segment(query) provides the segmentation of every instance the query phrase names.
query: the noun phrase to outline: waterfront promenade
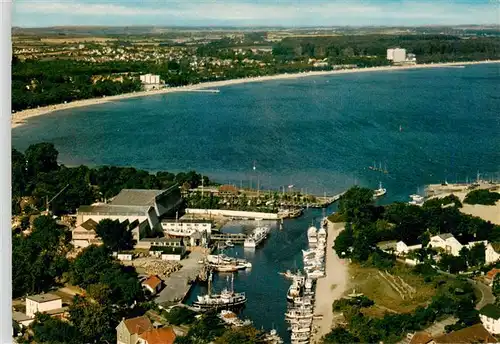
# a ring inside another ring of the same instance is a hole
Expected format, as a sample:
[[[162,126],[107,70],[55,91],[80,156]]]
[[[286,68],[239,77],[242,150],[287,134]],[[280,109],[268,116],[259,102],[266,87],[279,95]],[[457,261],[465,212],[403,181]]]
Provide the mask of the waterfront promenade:
[[[328,231],[326,250],[326,266],[325,268],[326,276],[317,280],[314,313],[315,319],[313,319],[311,344],[319,343],[322,337],[331,331],[334,319],[333,315],[332,304],[334,300],[341,298],[346,290],[348,279],[348,272],[346,264],[344,260],[340,259],[336,252],[332,248],[335,239],[344,228],[345,223],[335,223],[328,221],[327,231]]]
[[[205,255],[202,251],[196,250],[190,253],[188,257],[181,261],[182,268],[181,269],[170,274],[164,281],[165,287],[158,295],[154,301],[158,304],[164,306],[174,303],[181,302],[189,292],[191,285],[187,282],[196,279],[203,265],[197,262],[204,259]]]

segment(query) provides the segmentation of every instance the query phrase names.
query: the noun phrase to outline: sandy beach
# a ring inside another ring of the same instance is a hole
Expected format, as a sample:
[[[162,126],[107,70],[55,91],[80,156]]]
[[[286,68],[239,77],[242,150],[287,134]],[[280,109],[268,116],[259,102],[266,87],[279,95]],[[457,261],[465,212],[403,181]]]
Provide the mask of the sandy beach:
[[[462,203],[462,208],[459,209],[462,213],[481,218],[486,221],[489,221],[500,226],[500,201],[497,201],[495,205],[480,205],[478,204],[474,205],[463,203],[466,196],[471,190],[466,190],[467,185],[463,184],[451,184],[447,186],[433,185],[427,187],[436,194],[428,198],[430,199],[435,198],[442,198],[452,194],[458,197]],[[482,183],[478,188],[483,189],[489,189],[492,191],[500,192],[500,185],[494,185]]]
[[[319,343],[322,337],[331,331],[333,323],[333,312],[332,305],[333,301],[342,297],[346,290],[348,279],[348,275],[347,262],[340,259],[332,248],[334,241],[337,236],[344,228],[344,223],[335,223],[328,221],[328,231],[326,257],[326,276],[317,280],[315,305],[314,310],[314,316],[321,315],[323,319],[313,320],[312,344]]]
[[[60,110],[65,110],[74,108],[94,105],[131,98],[179,92],[193,91],[211,88],[217,88],[221,87],[252,82],[262,82],[272,80],[289,79],[293,79],[302,77],[332,75],[354,73],[385,71],[392,71],[412,69],[432,68],[460,66],[488,63],[500,63],[500,61],[476,61],[474,62],[457,62],[433,64],[422,64],[406,66],[389,66],[339,70],[329,71],[319,71],[274,75],[257,77],[218,81],[202,83],[198,84],[172,88],[167,88],[159,90],[135,92],[114,96],[81,100],[72,102],[25,110],[12,114],[11,123],[12,128],[22,125],[27,119]]]

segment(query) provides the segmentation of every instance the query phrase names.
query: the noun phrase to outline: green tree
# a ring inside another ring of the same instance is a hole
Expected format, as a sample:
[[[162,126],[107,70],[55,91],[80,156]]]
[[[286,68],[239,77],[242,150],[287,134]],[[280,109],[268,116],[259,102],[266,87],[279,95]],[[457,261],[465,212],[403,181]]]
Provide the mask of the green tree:
[[[104,245],[112,251],[116,251],[129,250],[133,248],[134,244],[133,236],[131,231],[128,227],[127,222],[122,223],[118,220],[104,219],[97,224],[96,228],[96,232],[99,237],[103,240]]]
[[[468,193],[464,199],[464,203],[471,204],[491,205],[495,205],[498,200],[500,200],[500,193],[496,192],[490,192],[489,190],[483,189],[477,189],[479,190],[474,190]]]
[[[33,333],[33,340],[37,343],[78,343],[83,343],[75,327],[73,327],[70,323],[54,318],[47,314],[37,313],[34,321],[30,326]]]
[[[36,176],[40,173],[47,173],[58,169],[57,159],[59,154],[52,143],[39,143],[37,144],[31,145],[26,149],[25,155],[27,162],[27,171],[30,176]]]
[[[370,206],[374,205],[373,204],[373,190],[365,188],[361,188],[356,186],[349,189],[339,200],[339,212],[345,215],[347,221],[356,223],[369,221],[372,215]]]
[[[69,310],[71,320],[83,338],[86,343],[109,342],[116,340],[116,333],[115,328],[118,324],[117,314],[113,314],[113,308],[108,306],[93,302],[79,296],[75,296]]]
[[[468,262],[470,266],[483,266],[485,263],[485,256],[486,248],[484,244],[485,243],[480,243],[471,247],[468,257]]]

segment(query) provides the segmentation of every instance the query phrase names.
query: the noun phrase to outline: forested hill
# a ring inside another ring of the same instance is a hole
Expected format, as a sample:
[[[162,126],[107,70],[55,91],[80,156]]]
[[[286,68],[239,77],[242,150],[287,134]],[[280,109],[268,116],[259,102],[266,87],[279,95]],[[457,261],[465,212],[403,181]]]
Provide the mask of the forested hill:
[[[284,39],[273,47],[273,55],[288,58],[308,57],[338,59],[342,60],[356,57],[371,56],[385,57],[388,48],[397,47],[405,48],[407,52],[415,54],[419,63],[433,62],[464,61],[494,59],[500,58],[500,37],[480,37],[468,38],[445,35],[405,35],[401,36],[379,35],[356,35],[346,36],[311,37],[303,38],[297,37]]]

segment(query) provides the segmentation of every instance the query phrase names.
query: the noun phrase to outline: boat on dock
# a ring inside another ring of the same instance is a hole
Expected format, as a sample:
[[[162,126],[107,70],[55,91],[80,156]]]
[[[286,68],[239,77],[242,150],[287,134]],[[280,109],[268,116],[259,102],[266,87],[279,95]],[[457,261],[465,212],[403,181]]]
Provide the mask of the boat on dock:
[[[245,305],[247,300],[246,296],[244,292],[239,293],[234,291],[234,275],[232,275],[231,282],[231,290],[226,289],[222,290],[220,294],[211,294],[211,286],[212,274],[210,274],[208,287],[208,293],[201,296],[197,296],[197,300],[193,302],[193,307],[201,311],[214,310],[226,310],[237,309]]]

